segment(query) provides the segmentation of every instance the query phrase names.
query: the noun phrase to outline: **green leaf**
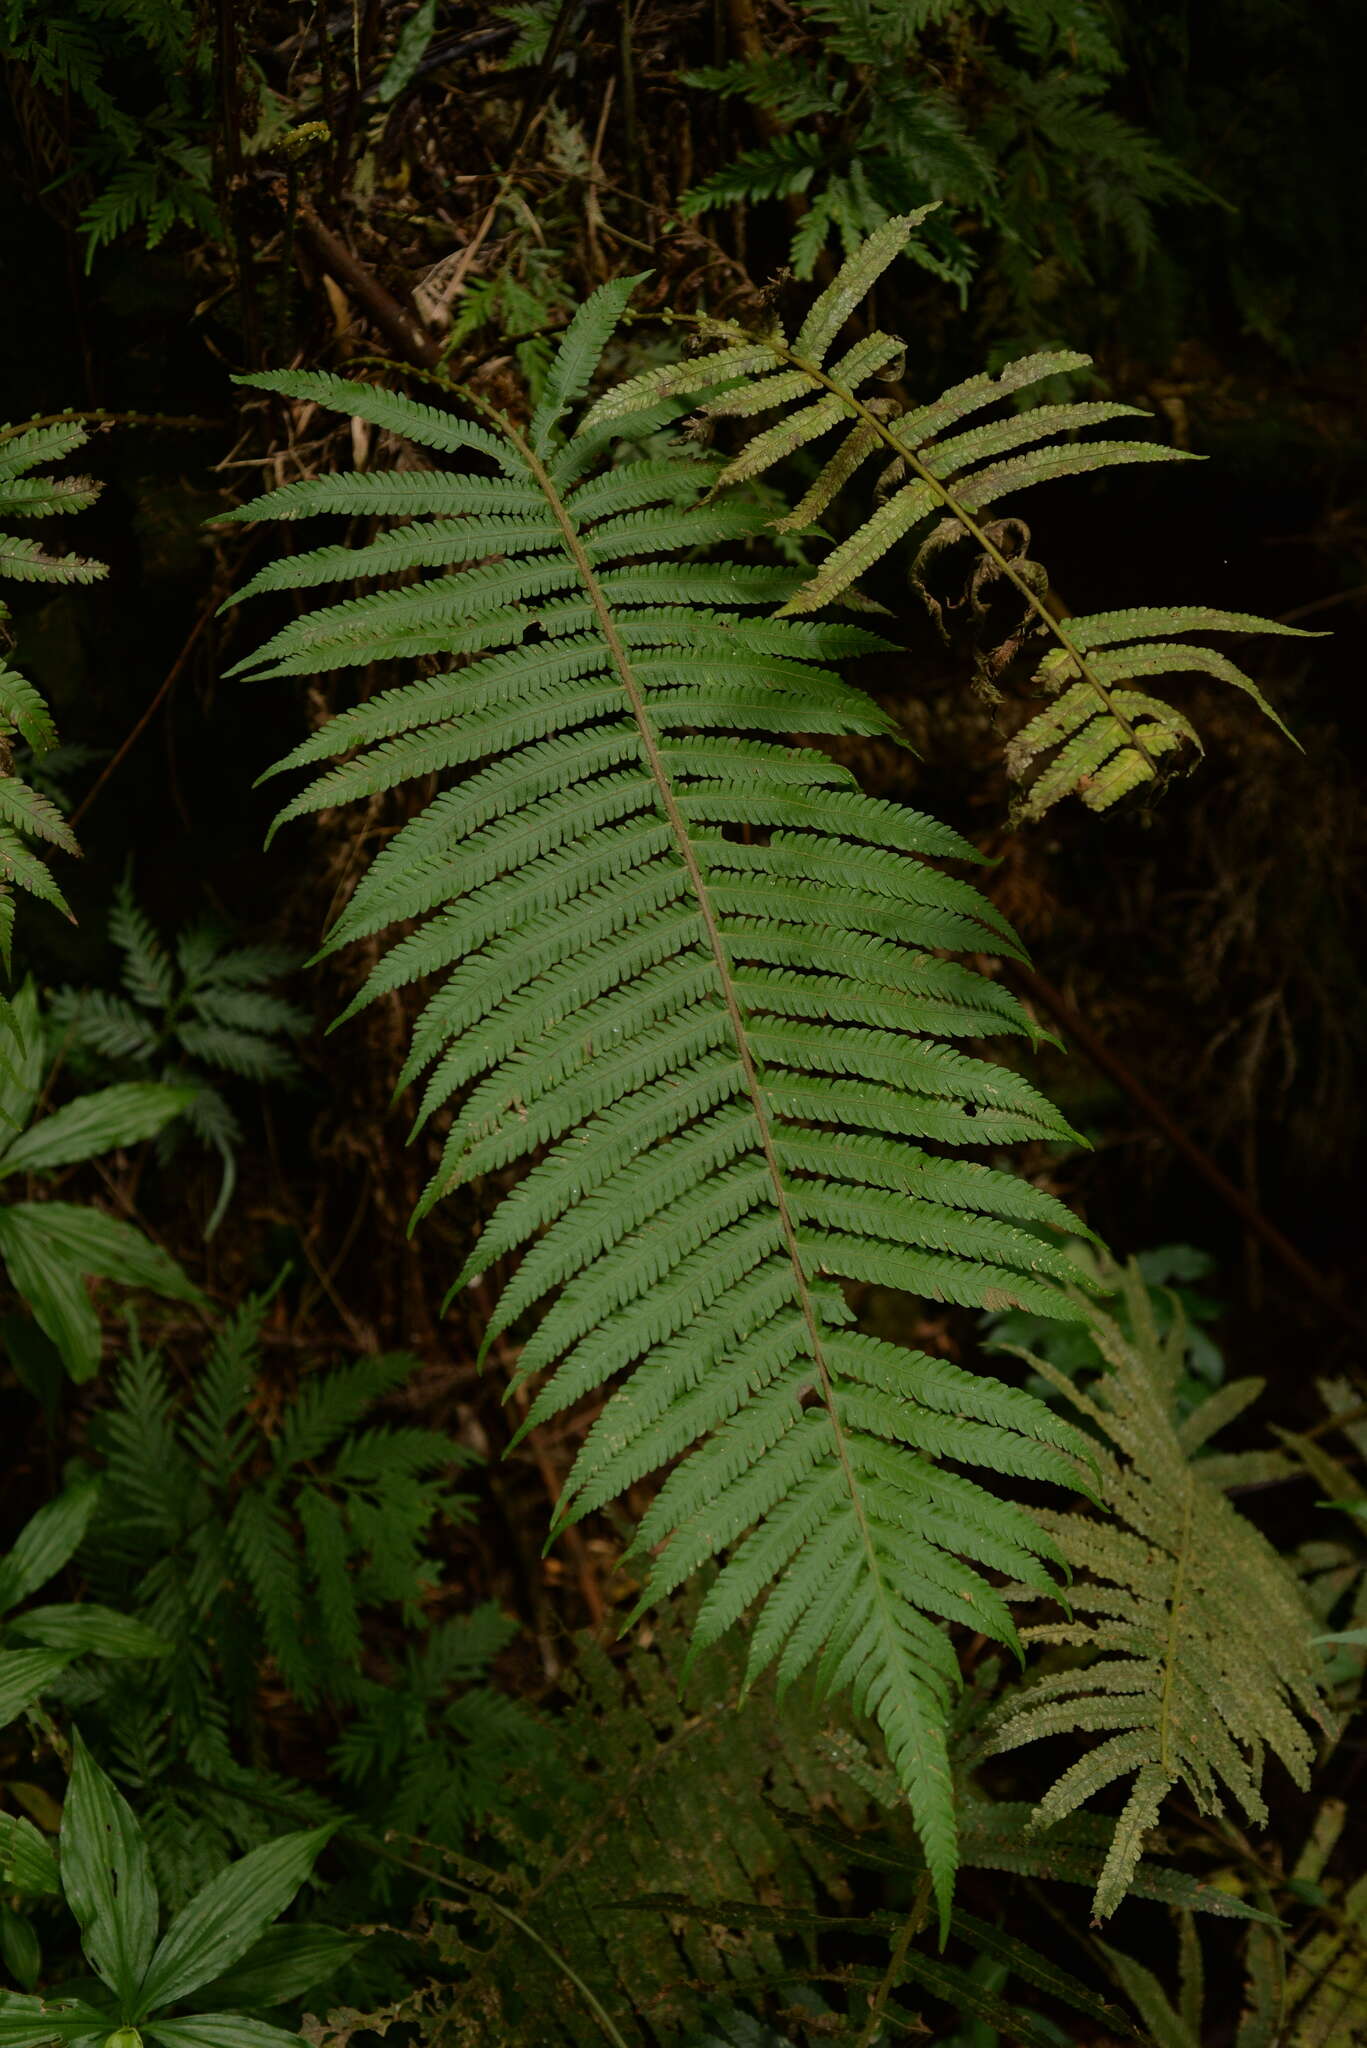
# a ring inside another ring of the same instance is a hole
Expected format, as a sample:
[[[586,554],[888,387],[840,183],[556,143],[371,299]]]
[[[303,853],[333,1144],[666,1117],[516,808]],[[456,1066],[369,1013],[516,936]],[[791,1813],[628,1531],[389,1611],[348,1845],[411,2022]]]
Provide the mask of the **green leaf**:
[[[0,1262],[14,1287],[31,1310],[40,1330],[52,1342],[69,1376],[78,1383],[90,1379],[99,1368],[102,1351],[102,1334],[99,1320],[80,1271],[49,1242],[42,1230],[10,1209],[0,1208]]]
[[[253,1850],[223,1872],[192,1899],[170,1925],[148,1967],[138,1997],[137,2010],[141,2017],[180,2001],[240,1960],[291,1902],[335,1828],[335,1824],[284,1836]]]
[[[55,1202],[36,1204],[16,1202],[0,1213],[0,1220],[7,1228],[17,1225],[24,1231],[40,1234],[54,1251],[80,1270],[191,1303],[201,1300],[200,1292],[174,1260],[132,1226],[92,1207]]]
[[[0,1560],[0,1614],[12,1608],[54,1577],[74,1555],[86,1533],[100,1496],[99,1481],[85,1478],[66,1488],[60,1495],[40,1508],[22,1528],[7,1556]]]
[[[1133,1959],[1103,1945],[1102,1951],[1151,2035],[1156,2048],[1202,2048],[1202,2044],[1189,2029],[1165,1995],[1154,1973]]]
[[[1093,1903],[1098,1917],[1112,1912],[1128,1890],[1163,1797],[1179,1783],[1208,1811],[1232,1802],[1254,1821],[1265,1814],[1259,1783],[1265,1755],[1276,1754],[1298,1784],[1306,1785],[1316,1749],[1313,1727],[1324,1724],[1323,1665],[1313,1646],[1313,1620],[1300,1586],[1267,1541],[1205,1477],[1208,1461],[1176,1410],[1186,1335],[1179,1321],[1160,1337],[1149,1292],[1137,1268],[1105,1274],[1109,1292],[1120,1293],[1126,1324],[1093,1306],[1088,1328],[1107,1370],[1082,1389],[1048,1360],[1025,1353],[1041,1376],[1084,1416],[1096,1434],[1101,1514],[1043,1514],[1070,1568],[1069,1619],[1036,1626],[1035,1640],[1093,1653],[1090,1663],[1070,1663],[1006,1694],[991,1711],[992,1747],[997,1751],[1083,1729],[1106,1738],[1080,1754],[1038,1804],[1034,1823],[1044,1830],[1120,1777],[1134,1782],[1116,1823]],[[1242,1404],[1216,1399],[1216,1419]]]
[[[26,1817],[0,1813],[0,1888],[11,1889],[25,1896],[60,1896],[57,1859],[47,1839]]]
[[[98,1369],[101,1352],[100,1324],[84,1284],[84,1275],[93,1274],[176,1299],[198,1302],[201,1295],[177,1263],[130,1225],[90,1207],[53,1202],[40,1204],[18,1203],[0,1209],[0,1255],[16,1288],[32,1308],[35,1318],[58,1349],[73,1379],[84,1382]]]
[[[58,2042],[103,2043],[112,2030],[110,2014],[80,2000],[50,1999],[0,1990],[0,2048],[47,2048],[47,2044]]]
[[[7,1900],[0,1899],[0,1956],[9,1972],[24,1989],[31,1991],[41,1976],[42,1960],[41,1947],[31,1918],[15,1910]]]
[[[60,1842],[60,1874],[65,1897],[81,1929],[83,1951],[99,1977],[113,1991],[126,2015],[134,2006],[156,1939],[158,1905],[146,1842],[132,1809],[92,1758],[77,1731],[73,1736],[74,1763],[64,1806]]]
[[[344,1966],[362,1945],[362,1937],[334,1927],[319,1925],[289,1925],[272,1928],[258,1939],[232,1969],[200,1988],[199,1996],[206,2004],[231,2008],[257,2009],[297,1999]]]
[[[48,841],[69,854],[78,854],[79,847],[62,814],[48,797],[37,791],[13,774],[0,772],[0,820],[20,831]]]
[[[29,681],[7,665],[4,655],[0,655],[0,717],[31,745],[35,754],[49,754],[57,744],[57,731],[45,702]]]
[[[0,1650],[0,1727],[5,1727],[38,1698],[66,1668],[71,1659],[68,1655],[50,1650],[18,1651]]]
[[[118,1658],[153,1658],[168,1655],[173,1645],[137,1619],[96,1603],[86,1602],[31,1610],[9,1621],[9,1631],[53,1649]]]
[[[652,368],[597,403],[573,442],[546,461],[510,420],[498,425],[508,481],[425,473],[287,485],[251,510],[398,512],[412,518],[413,571],[433,566],[431,521],[524,522],[529,551],[300,613],[241,672],[310,673],[423,651],[441,666],[344,713],[292,751],[290,768],[333,760],[277,821],[462,770],[382,851],[329,938],[327,951],[403,923],[347,1014],[421,978],[430,991],[399,1086],[428,1073],[417,1122],[453,1113],[419,1215],[466,1181],[526,1160],[530,1173],[487,1241],[510,1249],[545,1230],[491,1321],[491,1336],[550,1292],[556,1297],[521,1350],[520,1374],[547,1373],[524,1423],[529,1429],[617,1379],[564,1492],[565,1516],[589,1511],[670,1462],[648,1543],[660,1546],[645,1603],[716,1560],[721,1568],[697,1621],[700,1652],[757,1606],[752,1677],[773,1661],[785,1687],[807,1668],[880,1721],[947,1910],[956,1852],[946,1719],[960,1679],[946,1620],[1016,1643],[996,1574],[1043,1591],[1054,1550],[1033,1519],[953,1463],[1072,1485],[1083,1438],[1050,1439],[1038,1403],[983,1413],[974,1386],[849,1331],[842,1281],[874,1282],[946,1300],[1082,1313],[1058,1283],[1089,1284],[1068,1253],[1012,1221],[1077,1229],[1004,1176],[936,1161],[923,1148],[1071,1138],[1067,1124],[1014,1072],[954,1050],[947,1039],[1030,1028],[1000,988],[943,952],[1020,951],[981,893],[930,864],[976,851],[920,813],[861,795],[808,736],[888,729],[829,663],[881,645],[865,632],[759,614],[795,595],[802,572],[690,555],[754,531],[749,508],[700,502],[719,465],[667,456],[591,474],[619,415],[723,384],[730,413],[778,400],[798,374],[777,337]],[[232,1516],[233,1550],[286,1644],[304,1599],[296,1550],[276,1508],[243,1495]],[[575,320],[532,433],[549,452],[559,409],[582,393],[627,281]],[[302,1507],[311,1577],[338,1655],[354,1653],[335,1515]],[[876,334],[834,366],[853,383],[891,364],[897,346]],[[787,422],[740,460],[764,466],[794,437]],[[823,397],[796,432],[839,418]],[[366,570],[402,567],[388,546]]]
[[[0,1155],[15,1131],[22,1130],[32,1114],[41,1087],[45,1064],[45,1053],[36,994],[31,982],[27,980],[7,1006],[8,1031],[4,1047],[6,1057],[0,1061]]]
[[[64,421],[19,429],[7,424],[0,428],[0,503],[6,502],[5,482],[41,464],[57,461],[86,444],[89,437],[85,426],[80,421]]]
[[[135,1082],[115,1085],[82,1096],[56,1110],[21,1135],[0,1156],[0,1175],[47,1172],[119,1147],[130,1146],[156,1134],[191,1104],[196,1091],[191,1087]]]

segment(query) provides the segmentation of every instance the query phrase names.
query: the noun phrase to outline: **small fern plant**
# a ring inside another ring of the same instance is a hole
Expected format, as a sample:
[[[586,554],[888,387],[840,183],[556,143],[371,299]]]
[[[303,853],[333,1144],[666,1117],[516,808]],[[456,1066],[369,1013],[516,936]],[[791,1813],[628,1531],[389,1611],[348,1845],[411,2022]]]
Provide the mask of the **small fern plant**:
[[[260,1346],[265,1300],[251,1299],[219,1330],[197,1367],[190,1395],[174,1392],[164,1361],[133,1338],[107,1405],[91,1424],[101,1486],[100,1507],[77,1559],[93,1594],[170,1643],[170,1655],[123,1677],[70,1684],[60,1695],[135,1790],[163,1890],[179,1897],[211,1877],[232,1850],[260,1840],[280,1811],[310,1817],[309,1796],[267,1770],[262,1688],[282,1689],[333,1732],[331,1769],[341,1795],[380,1823],[450,1842],[492,1801],[506,1768],[535,1754],[538,1728],[530,1715],[487,1683],[489,1666],[515,1629],[493,1603],[433,1623],[427,1610],[442,1581],[438,1529],[468,1519],[469,1497],[453,1483],[472,1455],[443,1433],[385,1422],[375,1412],[415,1368],[409,1354],[382,1354],[309,1375],[291,1396],[264,1383]]]
[[[1185,1358],[1185,1332],[1180,1315],[1161,1338],[1142,1276],[1133,1265],[1121,1278],[1127,1329],[1093,1307],[1090,1328],[1107,1369],[1085,1389],[1045,1359],[1022,1353],[1095,1432],[1102,1516],[1039,1510],[1072,1569],[1068,1620],[1029,1627],[1026,1639],[1091,1654],[1006,1696],[994,1712],[993,1748],[1001,1752],[1058,1733],[1090,1732],[1105,1738],[1075,1761],[1038,1804],[1033,1824],[1045,1829],[1121,1778],[1133,1781],[1094,1894],[1094,1911],[1105,1918],[1122,1900],[1164,1796],[1182,1783],[1203,1810],[1219,1812],[1231,1799],[1253,1823],[1267,1818],[1259,1784],[1264,1756],[1276,1755],[1303,1788],[1316,1750],[1307,1724],[1325,1729],[1324,1665],[1316,1646],[1314,1617],[1289,1567],[1224,1495],[1262,1454],[1208,1450],[1213,1434],[1244,1410],[1263,1388],[1258,1379],[1231,1380],[1183,1418],[1177,1405]]]
[[[714,490],[748,483],[835,433],[840,442],[777,529],[800,531],[819,521],[871,457],[883,463],[875,508],[780,605],[782,615],[812,615],[855,593],[857,582],[899,543],[916,541],[910,569],[951,540],[967,540],[1016,593],[1024,619],[1018,641],[1033,658],[1033,686],[1048,702],[1011,738],[1007,768],[1023,786],[1016,815],[1036,820],[1070,793],[1100,812],[1143,784],[1156,782],[1170,758],[1201,741],[1189,718],[1153,691],[1153,678],[1185,674],[1211,676],[1247,694],[1284,731],[1285,725],[1254,682],[1227,654],[1193,641],[1192,635],[1260,633],[1315,637],[1271,620],[1199,606],[1140,607],[1059,619],[1037,564],[1011,559],[999,528],[981,516],[1004,498],[1046,482],[1123,465],[1186,460],[1184,452],[1151,440],[1078,438],[1089,429],[1125,417],[1148,418],[1136,408],[1108,401],[1042,404],[992,417],[991,411],[1054,378],[1089,367],[1091,358],[1069,349],[1026,355],[994,375],[976,374],[930,402],[907,409],[867,386],[903,376],[905,343],[875,328],[831,355],[848,321],[933,208],[891,219],[859,246],[810,308],[790,343],[780,324],[756,334],[731,321],[698,320],[702,353],[643,371],[600,397],[580,429],[590,437],[684,395],[700,397],[707,422],[778,412],[779,418],[753,435],[716,478]]]
[[[263,943],[235,948],[212,922],[188,925],[167,948],[136,900],[129,876],[117,886],[107,932],[122,957],[122,992],[65,986],[48,994],[49,1037],[67,1060],[98,1072],[151,1075],[190,1092],[180,1123],[203,1145],[217,1152],[223,1162],[219,1190],[204,1229],[206,1238],[216,1231],[235,1190],[242,1125],[219,1080],[224,1075],[258,1084],[295,1079],[300,1070],[289,1044],[309,1029],[309,1016],[270,986],[300,963],[287,948]],[[159,1144],[163,1159],[171,1157],[180,1124],[164,1132]]]
[[[685,216],[781,198],[800,201],[788,258],[796,275],[808,279],[833,242],[845,256],[889,219],[929,201],[945,203],[931,235],[909,252],[916,262],[965,293],[987,246],[1026,323],[1038,322],[1037,305],[1065,280],[1090,280],[1117,251],[1137,275],[1157,249],[1156,208],[1210,200],[1213,195],[1149,136],[1104,103],[1127,66],[1105,10],[1030,0],[1003,9],[991,0],[908,6],[905,0],[801,0],[785,21],[784,48],[683,74],[683,84],[750,103],[766,132],[763,140],[692,187],[680,201]]]
[[[958,1675],[946,1619],[1017,1642],[991,1572],[1047,1587],[1053,1546],[1030,1515],[956,1466],[1075,1485],[1085,1440],[1027,1394],[860,1332],[842,1283],[876,1283],[980,1307],[1023,1305],[1081,1314],[1057,1283],[1080,1276],[1057,1241],[1081,1227],[1043,1191],[960,1152],[1073,1134],[1021,1075],[956,1048],[954,1041],[1034,1029],[1008,990],[946,954],[1019,950],[999,913],[938,862],[977,859],[973,847],[929,817],[868,796],[806,736],[888,733],[888,720],[831,665],[884,643],[864,627],[764,615],[798,595],[802,573],[696,553],[752,539],[766,507],[702,501],[718,465],[686,447],[609,467],[618,426],[565,440],[560,420],[583,394],[635,284],[627,278],[598,291],[568,328],[527,429],[487,407],[478,422],[328,375],[275,373],[248,382],[367,419],[465,467],[308,478],[242,507],[243,519],[324,515],[398,520],[359,548],[329,543],[267,566],[247,593],[301,592],[370,575],[404,582],[302,613],[240,667],[271,678],[430,656],[436,668],[335,716],[281,765],[324,770],[281,812],[282,821],[438,774],[457,776],[376,858],[328,937],[328,951],[417,919],[371,973],[352,1010],[419,980],[428,988],[400,1086],[430,1069],[417,1124],[452,1116],[418,1214],[475,1177],[530,1163],[468,1258],[458,1286],[528,1245],[494,1312],[491,1337],[555,1296],[520,1353],[519,1384],[545,1373],[527,1428],[618,1381],[569,1475],[560,1526],[679,1459],[638,1535],[654,1601],[725,1553],[697,1626],[704,1647],[765,1598],[750,1644],[751,1675],[776,1662],[786,1684],[810,1666],[879,1720],[922,1829],[943,1912],[956,1858],[944,1723]]]
[[[176,1260],[132,1224],[89,1204],[14,1198],[20,1178],[31,1187],[33,1180],[155,1136],[188,1107],[191,1091],[157,1082],[128,1082],[83,1094],[43,1115],[38,1114],[45,1070],[44,1035],[33,985],[25,983],[12,1004],[17,1048],[8,1074],[0,1075],[0,1267],[74,1380],[85,1381],[97,1373],[102,1353],[102,1324],[87,1287],[87,1277],[98,1277],[195,1304],[202,1297]]]
[[[43,0],[0,0],[0,63],[20,70],[26,79],[35,126],[56,125],[70,170],[66,179],[82,199],[76,221],[89,270],[98,252],[141,224],[148,249],[156,247],[175,226],[184,225],[211,239],[222,234],[213,196],[210,153],[203,140],[205,95],[211,64],[189,0],[140,0],[132,6],[111,6],[108,0],[69,0],[62,7]]]

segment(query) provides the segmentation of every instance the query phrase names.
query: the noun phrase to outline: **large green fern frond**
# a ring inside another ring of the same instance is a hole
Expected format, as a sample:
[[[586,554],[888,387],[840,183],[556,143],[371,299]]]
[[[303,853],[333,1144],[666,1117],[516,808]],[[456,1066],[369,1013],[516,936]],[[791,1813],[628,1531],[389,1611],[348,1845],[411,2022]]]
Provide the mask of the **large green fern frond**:
[[[1289,1568],[1222,1490],[1241,1476],[1238,1463],[1206,1452],[1210,1437],[1261,1392],[1261,1380],[1230,1381],[1182,1421],[1175,1410],[1187,1334],[1180,1316],[1160,1339],[1148,1291],[1133,1267],[1120,1281],[1133,1335],[1127,1339],[1114,1319],[1093,1308],[1090,1328],[1109,1370],[1086,1390],[1037,1356],[1030,1362],[1084,1416],[1103,1441],[1097,1453],[1100,1497],[1106,1518],[1040,1511],[1077,1577],[1069,1591],[1070,1619],[1023,1630],[1027,1639],[1092,1654],[1007,1696],[996,1715],[995,1748],[1003,1751],[1051,1735],[1084,1730],[1104,1737],[1065,1772],[1036,1808],[1035,1825],[1055,1823],[1117,1778],[1134,1780],[1095,1893],[1097,1916],[1109,1914],[1124,1895],[1163,1797],[1180,1782],[1203,1810],[1218,1811],[1231,1798],[1253,1822],[1266,1818],[1259,1783],[1264,1755],[1274,1753],[1304,1786],[1315,1751],[1304,1721],[1324,1724],[1323,1667],[1314,1643],[1315,1620]]]
[[[668,1539],[649,1583],[654,1600],[714,1556],[726,1556],[697,1627],[706,1645],[767,1594],[750,1650],[752,1674],[776,1661],[785,1684],[810,1665],[879,1720],[910,1797],[944,1905],[956,1860],[944,1717],[958,1678],[945,1620],[1016,1643],[993,1573],[1047,1588],[1053,1546],[1034,1519],[957,1468],[1076,1483],[1082,1439],[1030,1396],[859,1332],[841,1286],[851,1280],[978,1306],[1019,1302],[1079,1314],[1057,1286],[1074,1270],[1053,1233],[1077,1226],[1050,1196],[958,1152],[1072,1134],[1035,1088],[951,1042],[1032,1029],[1006,990],[944,954],[1018,950],[996,910],[935,862],[975,857],[973,847],[928,817],[863,794],[852,775],[798,736],[885,733],[886,719],[831,663],[883,643],[863,627],[758,615],[798,594],[795,572],[694,556],[696,546],[748,540],[755,511],[737,499],[700,506],[717,465],[686,450],[600,469],[609,442],[561,441],[558,420],[584,391],[633,281],[599,291],[572,323],[526,431],[491,411],[478,427],[352,382],[286,372],[249,381],[400,429],[417,446],[469,452],[482,469],[316,478],[268,495],[239,514],[396,513],[408,520],[356,551],[325,547],[275,562],[254,587],[301,590],[375,569],[406,580],[299,615],[241,667],[272,677],[425,653],[446,665],[337,715],[280,765],[325,768],[281,815],[290,818],[436,774],[454,778],[376,857],[330,934],[327,950],[417,919],[373,970],[352,1009],[420,979],[428,989],[400,1086],[428,1074],[418,1122],[450,1120],[420,1212],[474,1177],[534,1159],[470,1255],[458,1285],[529,1245],[492,1320],[495,1333],[554,1296],[521,1353],[520,1380],[544,1374],[527,1427],[618,1381],[573,1467],[560,1513],[572,1519],[680,1457],[639,1535],[641,1553]]]
[[[16,773],[12,748],[19,741],[39,756],[57,745],[57,732],[42,694],[5,658],[9,609],[0,601],[0,957],[9,965],[15,912],[14,889],[21,889],[72,915],[46,863],[27,842],[37,841],[74,855],[80,850],[58,807]],[[23,426],[0,425],[0,524],[78,512],[93,504],[101,486],[89,478],[34,475],[40,466],[64,458],[86,442],[86,431],[77,421]],[[0,578],[49,582],[89,582],[107,573],[103,564],[79,557],[50,555],[36,540],[0,531]],[[0,1018],[13,1034],[13,1020],[6,1004]]]
[[[838,433],[839,443],[779,529],[815,524],[871,457],[883,462],[876,507],[783,604],[786,614],[813,613],[837,601],[892,548],[915,537],[925,549],[965,535],[1017,591],[1031,639],[1042,647],[1033,681],[1052,701],[1011,741],[1007,763],[1015,778],[1030,781],[1017,813],[1035,819],[1071,792],[1099,812],[1159,773],[1164,758],[1200,741],[1189,719],[1152,691],[1153,678],[1185,674],[1211,675],[1247,693],[1283,732],[1287,728],[1255,684],[1226,654],[1188,641],[1194,633],[1302,633],[1274,621],[1202,607],[1138,608],[1065,621],[1055,616],[1037,566],[1010,559],[982,515],[1001,501],[1037,484],[1123,465],[1185,460],[1184,452],[1150,439],[1081,438],[1121,418],[1149,419],[1141,409],[1107,401],[1071,402],[993,413],[1054,378],[1088,368],[1092,358],[1067,348],[1024,356],[994,375],[975,374],[928,404],[907,408],[867,387],[902,377],[906,345],[882,330],[866,332],[833,358],[837,338],[931,208],[890,220],[864,241],[814,303],[791,342],[779,324],[759,335],[729,321],[701,320],[702,353],[643,372],[602,396],[583,423],[591,433],[669,399],[696,395],[709,419],[778,412],[719,472],[716,489],[756,478],[798,451]]]

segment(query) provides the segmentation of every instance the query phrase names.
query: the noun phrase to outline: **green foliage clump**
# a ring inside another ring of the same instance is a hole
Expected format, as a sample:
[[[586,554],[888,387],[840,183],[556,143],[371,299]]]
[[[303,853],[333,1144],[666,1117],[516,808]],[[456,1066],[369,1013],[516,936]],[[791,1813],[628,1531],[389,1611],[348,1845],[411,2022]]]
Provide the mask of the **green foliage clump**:
[[[456,1978],[450,1990],[424,1991],[415,2005],[429,2008],[428,2031],[462,2048],[495,2039],[508,2048],[598,2048],[604,2012],[630,2048],[658,2039],[687,2040],[713,2000],[759,1976],[781,1988],[789,1966],[781,1940],[759,1920],[737,1937],[705,1922],[686,1923],[673,1907],[676,1895],[776,1900],[813,1911],[841,1876],[839,1853],[796,1820],[862,1814],[868,1803],[816,1739],[821,1723],[808,1700],[778,1711],[769,1683],[734,1705],[744,1661],[739,1644],[721,1643],[692,1658],[681,1697],[687,1635],[668,1609],[621,1654],[581,1642],[555,1722],[554,1767],[540,1770],[517,1817],[502,1820],[455,1865],[464,1897],[448,1903],[432,1930],[437,1959]]]
[[[222,1157],[222,1178],[204,1233],[210,1237],[222,1219],[236,1184],[241,1125],[217,1078],[224,1075],[258,1083],[294,1079],[300,1070],[287,1042],[308,1030],[309,1016],[270,987],[299,964],[296,954],[268,943],[234,947],[219,927],[208,921],[186,926],[168,950],[137,902],[127,876],[117,887],[107,930],[122,957],[122,992],[65,986],[48,996],[48,1023],[53,1044],[80,1070],[151,1075],[192,1092],[183,1109],[183,1126]],[[171,1155],[177,1131],[171,1130],[161,1142],[163,1159]]]
[[[220,228],[211,190],[211,155],[202,138],[209,55],[190,0],[72,0],[60,7],[43,0],[5,0],[0,12],[0,59],[9,69],[11,85],[32,102],[32,118],[50,129],[53,144],[65,160],[61,183],[71,182],[80,196],[78,222],[88,270],[98,251],[140,225],[151,249],[179,224],[213,238]]]
[[[8,2048],[49,2048],[49,2044],[103,2042],[107,2048],[138,2048],[144,2037],[164,2048],[297,2048],[300,2037],[260,2017],[259,2009],[293,2001],[352,1953],[358,1944],[339,1929],[273,1926],[304,1884],[333,1829],[327,1826],[283,1836],[254,1850],[210,1881],[178,1912],[159,1938],[160,1904],[147,1842],[137,1817],[106,1773],[94,1762],[78,1733],[63,1810],[58,1855],[27,1820],[4,1827],[6,1869],[20,1895],[63,1897],[79,1928],[82,1953],[92,1975],[50,1997],[0,1990],[0,2038]]]
[[[486,1685],[488,1666],[514,1630],[495,1607],[433,1623],[428,1614],[442,1581],[433,1542],[439,1522],[463,1523],[470,1504],[451,1482],[472,1456],[443,1433],[372,1420],[372,1412],[413,1373],[408,1354],[374,1356],[307,1378],[284,1404],[261,1388],[258,1345],[265,1304],[250,1301],[221,1329],[186,1394],[176,1394],[164,1364],[135,1341],[90,1436],[102,1476],[101,1504],[80,1559],[93,1593],[138,1618],[172,1646],[169,1656],[116,1682],[84,1685],[64,1693],[137,1797],[162,1885],[179,1896],[214,1873],[231,1849],[262,1839],[281,1814],[318,1812],[315,1798],[248,1760],[261,1755],[263,1690],[281,1692],[331,1730],[331,1766],[364,1815],[450,1841],[490,1799],[506,1766],[536,1746],[536,1728],[525,1712]]]
[[[1210,200],[1213,195],[1150,135],[1105,104],[1127,67],[1115,24],[1106,9],[1087,0],[977,0],[967,8],[953,0],[801,0],[792,24],[797,32],[783,49],[683,74],[705,93],[744,100],[757,110],[769,138],[702,179],[680,202],[693,216],[734,204],[801,198],[789,258],[798,277],[809,278],[833,244],[847,257],[890,219],[929,204],[944,204],[928,235],[907,248],[911,259],[965,294],[987,247],[1019,317],[1032,326],[1064,282],[1089,281],[1124,264],[1137,274],[1157,248],[1156,210]]]
[[[79,1656],[153,1658],[166,1654],[169,1646],[156,1632],[134,1618],[90,1601],[29,1607],[31,1597],[65,1568],[83,1541],[98,1502],[99,1484],[87,1477],[76,1481],[43,1505],[20,1530],[8,1553],[0,1561],[0,1728],[24,1713]]]
[[[0,1200],[0,1266],[74,1381],[90,1379],[99,1368],[102,1350],[101,1323],[85,1284],[89,1275],[182,1301],[197,1302],[200,1294],[177,1262],[136,1227],[93,1206],[52,1200]],[[25,984],[10,1007],[14,1033],[7,1073],[0,1069],[0,1187],[21,1175],[31,1181],[156,1135],[189,1106],[190,1091],[157,1082],[128,1082],[87,1093],[43,1114],[39,1113],[46,1062],[38,1001],[31,984]]]

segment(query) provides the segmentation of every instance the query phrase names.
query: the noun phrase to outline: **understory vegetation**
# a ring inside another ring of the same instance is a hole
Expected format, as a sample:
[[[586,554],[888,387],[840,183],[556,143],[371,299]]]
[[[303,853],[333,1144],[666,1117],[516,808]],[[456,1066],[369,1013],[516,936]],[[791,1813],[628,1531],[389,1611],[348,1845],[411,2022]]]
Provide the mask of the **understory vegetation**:
[[[1341,9],[949,0],[360,0],[338,11],[253,0],[0,0],[6,392],[0,474],[0,2048],[819,2047],[1348,2048],[1367,2043],[1367,1882],[1358,1812],[1367,1639],[1367,1314],[1354,1278],[1362,990],[1363,259]]]

